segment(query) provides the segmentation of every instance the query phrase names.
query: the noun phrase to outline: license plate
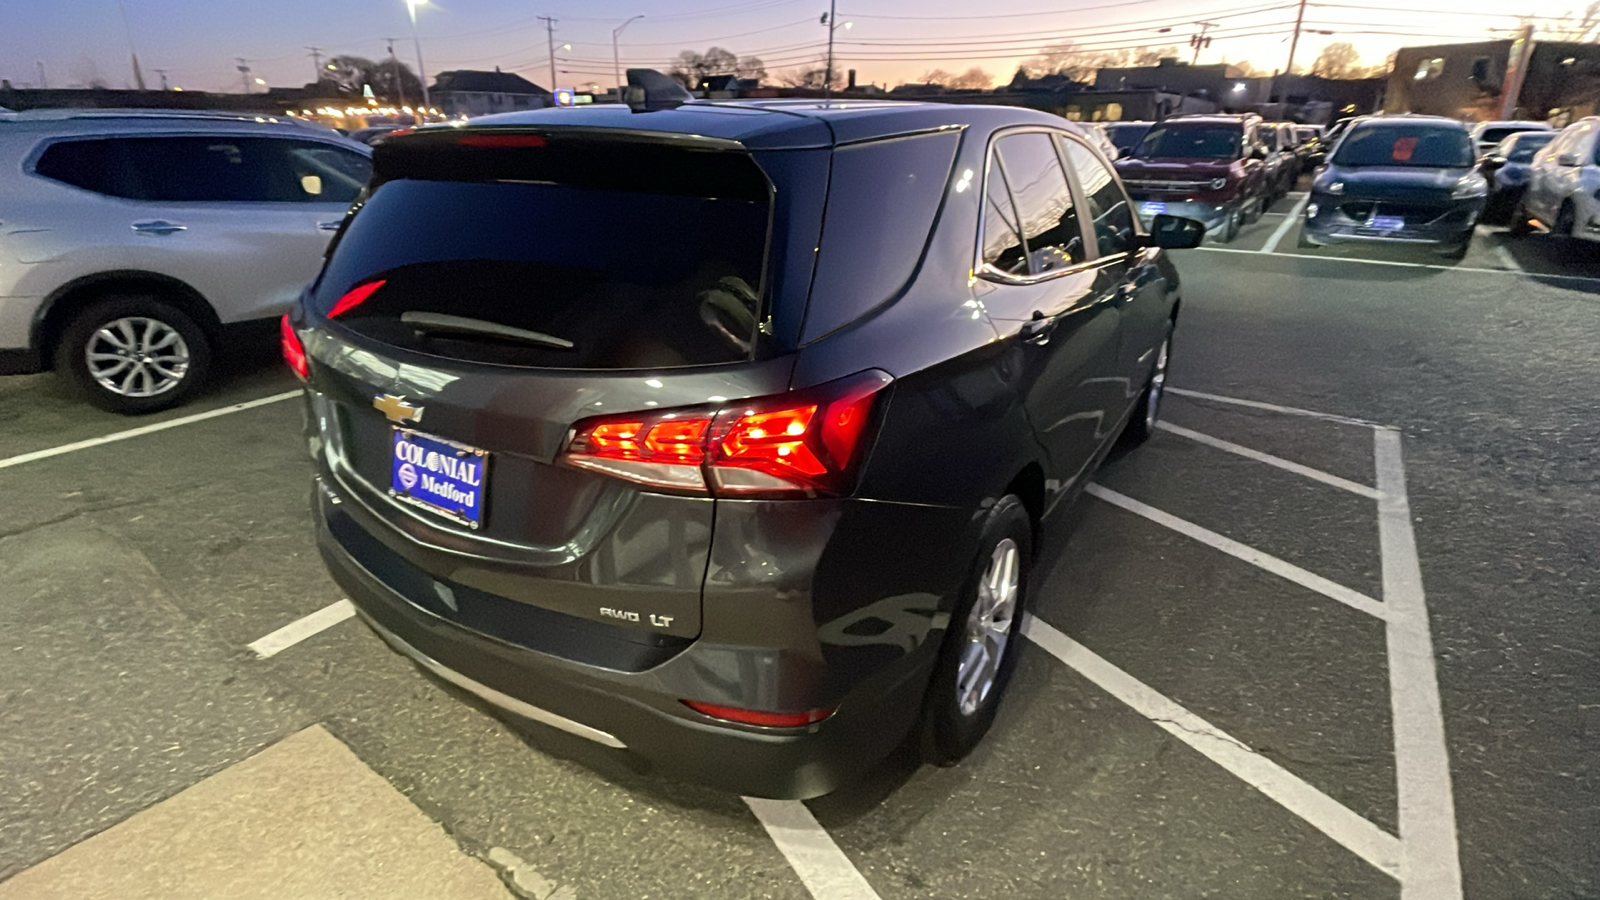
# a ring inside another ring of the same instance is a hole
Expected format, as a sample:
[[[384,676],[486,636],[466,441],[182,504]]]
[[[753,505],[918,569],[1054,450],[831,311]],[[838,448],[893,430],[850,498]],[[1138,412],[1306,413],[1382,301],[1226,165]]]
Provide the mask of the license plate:
[[[426,510],[473,529],[481,527],[486,495],[488,453],[482,450],[409,430],[394,428],[392,435],[392,477],[390,495],[401,501]]]
[[[1166,214],[1167,210],[1167,203],[1157,201],[1155,202],[1146,202],[1141,205],[1141,212],[1146,215]]]
[[[1403,229],[1405,225],[1404,218],[1400,216],[1373,216],[1367,227],[1379,231],[1394,231]]]

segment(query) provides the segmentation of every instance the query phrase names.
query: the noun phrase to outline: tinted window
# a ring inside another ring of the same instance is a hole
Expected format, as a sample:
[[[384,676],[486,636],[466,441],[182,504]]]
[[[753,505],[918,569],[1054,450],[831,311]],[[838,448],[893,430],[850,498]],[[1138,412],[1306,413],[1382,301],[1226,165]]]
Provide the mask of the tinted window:
[[[1342,141],[1333,160],[1334,165],[1351,166],[1467,167],[1474,164],[1475,152],[1467,132],[1462,129],[1416,124],[1361,125],[1351,129]]]
[[[806,319],[806,340],[821,336],[853,320],[894,296],[904,286],[919,262],[946,186],[959,139],[955,131],[937,134],[868,143],[839,149],[834,153],[820,251]]]
[[[985,194],[983,212],[983,259],[986,264],[1003,273],[1013,275],[1028,275],[1028,263],[1015,208],[1002,170],[995,157],[991,157],[990,168],[985,181]]]
[[[1069,186],[1051,135],[1039,131],[1002,137],[996,144],[996,151],[1015,199],[1019,222],[1028,250],[1031,273],[1041,274],[1085,261],[1086,257],[1081,230]]]
[[[746,156],[718,153],[702,163],[684,159],[678,180],[650,191],[647,181],[672,181],[672,160],[665,160],[666,171],[636,161],[610,188],[545,182],[558,173],[515,160],[529,180],[465,182],[400,178],[379,183],[348,225],[314,289],[310,305],[326,316],[353,288],[383,282],[367,299],[339,314],[336,320],[358,333],[390,345],[450,358],[505,365],[601,369],[683,367],[750,359],[759,327],[764,254],[768,231],[768,201],[737,187],[755,165]],[[407,312],[444,314],[546,335],[573,346],[417,329],[403,320]],[[606,176],[607,168],[593,165],[580,174],[594,181]],[[725,192],[709,182],[720,171]]]
[[[370,174],[371,164],[360,154],[319,142],[269,138],[221,136],[191,137],[112,138],[54,144],[43,153],[35,170],[40,174],[98,192],[129,199],[164,202],[351,202]]]
[[[1238,126],[1187,124],[1169,124],[1154,126],[1139,146],[1136,156],[1147,158],[1180,158],[1233,159],[1239,155],[1242,133]]]
[[[1099,254],[1103,257],[1127,251],[1134,233],[1133,217],[1126,195],[1118,183],[1113,172],[1090,152],[1088,148],[1074,141],[1063,140],[1068,159],[1078,177],[1093,228]]]

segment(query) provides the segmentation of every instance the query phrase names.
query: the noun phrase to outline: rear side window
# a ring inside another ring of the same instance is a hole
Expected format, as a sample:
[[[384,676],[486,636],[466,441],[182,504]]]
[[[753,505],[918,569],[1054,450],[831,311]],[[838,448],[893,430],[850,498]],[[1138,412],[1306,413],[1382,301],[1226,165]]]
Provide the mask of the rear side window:
[[[1117,182],[1114,173],[1085,146],[1073,140],[1061,139],[1069,161],[1079,180],[1100,256],[1104,257],[1127,251],[1134,235],[1133,215],[1125,193]]]
[[[982,257],[986,265],[1003,274],[1017,276],[1028,276],[1028,263],[1015,208],[1004,174],[995,157],[991,157],[990,167],[985,180],[985,193],[982,221],[983,244]]]
[[[1069,186],[1051,135],[1043,132],[1029,132],[1003,136],[995,143],[995,152],[1013,194],[1032,273],[1042,274],[1085,261],[1086,255],[1081,229]]]
[[[919,263],[947,184],[960,136],[951,132],[878,141],[841,148],[834,153],[820,251],[806,318],[806,340],[818,338],[852,321],[894,296],[905,284]]]
[[[46,149],[35,166],[38,174],[95,192],[128,199],[159,202],[351,202],[370,176],[371,165],[362,154],[317,141],[230,136],[132,137],[59,142]]]
[[[310,297],[311,307],[357,333],[387,345],[447,358],[492,364],[565,369],[669,368],[730,363],[751,358],[762,318],[764,258],[769,232],[770,185],[747,154],[732,151],[701,152],[592,140],[462,134],[460,138],[401,138],[379,145],[378,183],[347,225]]]

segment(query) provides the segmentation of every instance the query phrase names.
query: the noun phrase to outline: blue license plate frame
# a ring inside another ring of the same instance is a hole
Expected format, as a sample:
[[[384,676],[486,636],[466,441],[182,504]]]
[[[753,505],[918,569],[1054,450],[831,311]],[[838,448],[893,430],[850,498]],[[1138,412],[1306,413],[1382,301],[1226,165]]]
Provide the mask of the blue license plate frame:
[[[426,511],[472,530],[483,528],[488,491],[489,453],[481,449],[409,429],[392,426],[390,444],[391,482],[388,494],[398,501]]]

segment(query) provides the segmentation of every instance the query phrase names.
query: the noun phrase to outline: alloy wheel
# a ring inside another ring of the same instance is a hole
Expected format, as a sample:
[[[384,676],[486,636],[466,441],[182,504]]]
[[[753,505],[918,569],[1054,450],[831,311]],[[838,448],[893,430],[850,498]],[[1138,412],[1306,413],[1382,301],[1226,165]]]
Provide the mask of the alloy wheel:
[[[1160,404],[1163,396],[1169,356],[1170,339],[1166,339],[1160,347],[1148,388],[1148,397],[1145,409],[1145,421],[1146,431],[1153,431],[1158,418]]]
[[[993,550],[986,570],[978,585],[978,595],[967,618],[964,641],[957,670],[956,685],[958,708],[963,716],[972,716],[985,704],[997,680],[1019,607],[1021,557],[1017,543],[1009,537],[997,543]]]
[[[175,388],[187,375],[191,359],[189,347],[179,332],[167,323],[150,317],[128,316],[107,322],[93,332],[85,347],[88,374],[104,389],[120,396],[137,398],[158,396]]]

